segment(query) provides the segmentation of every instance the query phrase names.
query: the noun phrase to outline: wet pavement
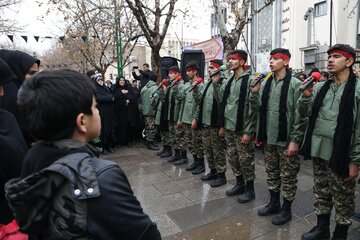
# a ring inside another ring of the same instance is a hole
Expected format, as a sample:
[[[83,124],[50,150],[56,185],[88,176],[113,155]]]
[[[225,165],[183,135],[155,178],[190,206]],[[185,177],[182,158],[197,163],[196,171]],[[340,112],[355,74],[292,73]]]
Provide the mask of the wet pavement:
[[[164,240],[245,240],[249,239],[264,240],[281,239],[285,240],[300,239],[302,234],[310,230],[316,223],[316,216],[313,211],[313,195],[312,190],[313,182],[311,161],[302,161],[301,169],[298,175],[298,186],[296,198],[293,204],[293,218],[291,222],[282,226],[276,226],[271,223],[271,217],[261,217],[257,215],[257,209],[267,204],[270,198],[266,183],[266,176],[262,152],[258,150],[256,156],[256,176],[255,183],[256,199],[249,203],[243,204],[237,203],[237,197],[227,197],[224,192],[235,184],[235,179],[229,165],[226,173],[228,181],[227,185],[217,188],[211,188],[208,182],[199,181],[202,174],[195,176],[185,170],[186,165],[176,167],[156,155],[156,151],[148,151],[143,144],[137,144],[130,147],[123,147],[115,149],[115,153],[103,156],[103,157],[117,162],[127,175],[134,192],[146,213],[156,222]],[[360,240],[360,222],[354,221],[349,231],[348,240]],[[360,186],[358,183],[356,194],[357,211],[360,211]],[[336,224],[332,215],[331,226],[332,232]],[[189,162],[192,163],[192,157],[188,154]]]

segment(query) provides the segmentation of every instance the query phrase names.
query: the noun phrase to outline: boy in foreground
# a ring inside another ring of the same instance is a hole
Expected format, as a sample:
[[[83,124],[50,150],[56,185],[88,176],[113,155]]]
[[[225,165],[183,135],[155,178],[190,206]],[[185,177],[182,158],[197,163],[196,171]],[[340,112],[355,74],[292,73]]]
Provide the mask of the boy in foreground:
[[[19,106],[27,120],[30,131],[38,141],[29,151],[25,157],[22,172],[22,179],[13,179],[6,184],[6,196],[22,231],[30,235],[30,239],[121,239],[162,239],[156,226],[143,211],[132,191],[126,176],[116,163],[96,158],[99,154],[87,144],[92,139],[100,135],[100,119],[95,100],[95,88],[89,79],[80,73],[70,70],[59,70],[57,71],[44,71],[34,76],[23,84],[19,92],[18,102]]]

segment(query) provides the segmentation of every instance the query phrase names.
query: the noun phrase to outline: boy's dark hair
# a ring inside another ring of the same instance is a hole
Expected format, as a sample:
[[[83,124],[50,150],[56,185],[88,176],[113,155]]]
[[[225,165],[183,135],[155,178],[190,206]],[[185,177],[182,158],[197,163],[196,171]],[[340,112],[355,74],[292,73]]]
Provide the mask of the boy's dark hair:
[[[291,58],[291,55],[288,49],[282,48],[276,48],[274,49],[270,52],[270,56],[271,55],[278,53],[282,53],[286,55]]]
[[[223,66],[223,61],[219,59],[212,59],[214,60],[210,60],[210,62],[213,62],[221,66],[222,64]]]
[[[186,64],[185,69],[190,68],[195,70],[199,70],[199,67],[197,63],[193,62],[190,62]]]
[[[71,138],[75,129],[77,116],[81,113],[92,115],[91,109],[94,97],[96,92],[94,84],[88,77],[76,71],[70,70],[56,70],[54,71],[43,71],[33,76],[28,80],[24,82],[18,93],[18,104],[21,111],[27,121],[29,129],[35,138],[39,140],[51,141]]]
[[[180,70],[178,66],[171,66],[171,68],[170,66],[168,70],[171,70],[176,71],[180,73]]]
[[[355,63],[356,57],[356,52],[354,48],[349,45],[345,44],[335,44],[335,45],[329,48],[327,52],[329,54],[334,50],[339,50],[344,51],[348,53],[353,57],[354,61],[352,65],[356,64]]]
[[[244,59],[245,63],[247,61],[248,53],[247,55],[246,51],[242,50],[234,50],[230,52],[230,55],[235,54],[239,56]]]
[[[330,74],[328,72],[324,71],[322,71],[321,74],[322,75],[328,79],[330,76]]]
[[[148,67],[150,67],[148,63],[144,63],[143,66]]]

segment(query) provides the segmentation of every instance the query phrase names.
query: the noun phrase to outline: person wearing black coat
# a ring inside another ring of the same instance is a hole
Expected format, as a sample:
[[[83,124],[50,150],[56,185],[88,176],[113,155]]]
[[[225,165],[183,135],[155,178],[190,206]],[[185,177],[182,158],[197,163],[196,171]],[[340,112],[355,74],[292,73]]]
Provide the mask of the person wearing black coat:
[[[154,73],[150,70],[150,67],[148,63],[144,63],[143,66],[143,70],[137,70],[137,67],[133,67],[132,74],[135,80],[139,80],[140,82],[140,90],[146,85]]]
[[[114,112],[114,98],[112,94],[110,89],[105,85],[102,77],[99,73],[95,78],[96,84],[96,94],[97,107],[99,110],[101,121],[101,129],[100,138],[102,146],[102,153],[104,154],[113,152],[112,148],[112,135],[116,122]]]
[[[20,176],[20,173],[23,159],[28,149],[22,135],[21,131],[13,114],[1,108],[0,106],[0,175],[0,224],[9,224],[14,218],[14,217],[5,198],[4,186],[6,182],[12,178]],[[9,67],[4,61],[0,59],[0,96],[6,95],[4,87],[15,82],[16,76],[12,72]]]
[[[39,71],[40,64],[40,60],[24,52],[16,50],[12,50],[0,49],[0,58],[4,60],[8,65],[15,76],[15,80],[11,83],[4,86],[4,90],[6,93],[6,95],[2,97],[2,107],[13,114],[18,122],[28,146],[35,141],[31,136],[24,121],[18,113],[17,102],[17,97],[18,91],[24,81]]]
[[[131,85],[122,75],[116,79],[116,83],[113,89],[113,95],[115,99],[115,104],[114,108],[117,124],[115,128],[115,133],[117,140],[117,144],[121,146],[129,146],[133,138],[135,126],[137,125],[136,120],[137,122],[136,114],[134,110],[134,106],[137,106],[137,100],[135,94]]]

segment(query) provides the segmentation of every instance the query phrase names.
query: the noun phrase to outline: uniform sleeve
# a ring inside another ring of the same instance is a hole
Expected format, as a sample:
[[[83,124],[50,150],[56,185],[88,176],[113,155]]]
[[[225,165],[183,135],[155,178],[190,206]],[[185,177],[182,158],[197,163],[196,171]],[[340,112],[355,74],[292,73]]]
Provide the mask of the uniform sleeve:
[[[297,79],[293,78],[292,77],[291,89],[292,99],[294,106],[293,114],[294,116],[294,121],[291,126],[290,128],[290,132],[289,136],[291,142],[295,142],[296,143],[301,144],[303,134],[302,133],[302,129],[304,125],[303,120],[300,116],[297,106],[298,106],[298,101],[302,93],[299,89],[301,85],[301,81]]]
[[[357,165],[360,165],[360,99],[357,98],[356,106],[355,121],[354,128],[354,132],[352,138],[352,148],[350,156],[351,162]]]
[[[148,216],[143,211],[139,202],[134,195],[127,178],[122,170],[117,166],[112,166],[111,168],[103,171],[98,177],[98,181],[101,194],[99,197],[88,199],[88,230],[94,239],[100,239],[115,240],[119,239],[128,240],[160,240],[161,236],[157,228],[156,224],[152,222]]]
[[[213,86],[213,93],[216,100],[220,105],[221,103],[223,98],[223,94],[225,89],[226,83],[227,85],[227,79],[226,81],[223,77],[220,81],[221,82],[215,83],[214,81]]]
[[[253,79],[254,78],[250,77],[248,83],[249,81],[248,88],[248,98],[247,105],[248,103],[247,110],[248,110],[245,117],[244,130],[244,134],[254,135],[255,134],[257,121],[258,115],[258,110],[257,105],[252,103],[252,101],[254,101],[256,95],[254,96],[252,92],[251,94],[251,83]]]

